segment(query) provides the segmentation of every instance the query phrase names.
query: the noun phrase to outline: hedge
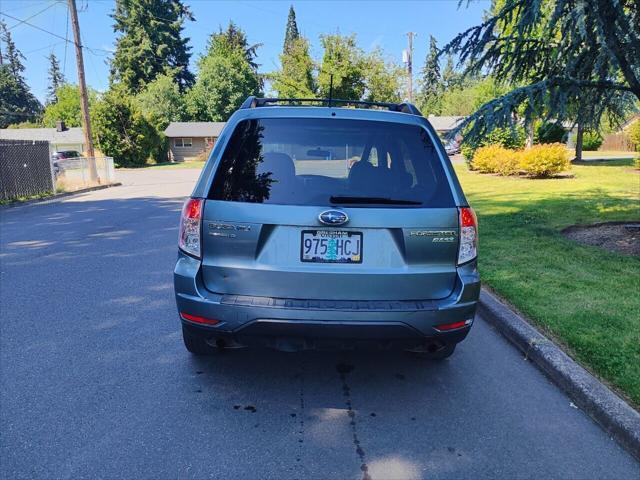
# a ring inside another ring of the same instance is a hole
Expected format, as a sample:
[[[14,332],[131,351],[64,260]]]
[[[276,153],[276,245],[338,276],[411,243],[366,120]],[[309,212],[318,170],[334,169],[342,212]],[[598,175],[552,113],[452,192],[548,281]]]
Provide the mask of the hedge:
[[[569,152],[564,144],[556,143],[553,144],[547,144],[535,145],[528,149],[520,152],[520,167],[526,174],[537,177],[545,177],[554,175],[571,168]]]
[[[499,145],[490,145],[478,148],[475,153],[471,162],[471,168],[482,173],[496,173],[500,175],[516,175],[522,173],[534,177],[547,177],[557,174],[570,168],[570,155],[564,144],[557,143],[536,145],[526,150],[515,151],[505,148]]]

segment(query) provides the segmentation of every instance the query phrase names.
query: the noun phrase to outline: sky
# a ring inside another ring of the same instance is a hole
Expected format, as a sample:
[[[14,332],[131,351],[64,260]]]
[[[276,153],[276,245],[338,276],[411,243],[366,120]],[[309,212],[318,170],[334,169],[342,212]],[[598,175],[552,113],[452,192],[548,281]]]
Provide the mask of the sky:
[[[403,49],[407,48],[407,32],[414,31],[414,78],[418,75],[426,57],[430,35],[434,36],[441,47],[460,32],[482,21],[483,13],[490,5],[490,0],[464,1],[460,8],[457,0],[387,1],[304,1],[184,0],[195,16],[195,22],[186,22],[183,35],[190,38],[191,54],[191,68],[195,73],[197,58],[205,52],[209,35],[232,20],[246,32],[250,43],[261,43],[257,59],[261,72],[270,72],[278,68],[289,6],[293,5],[296,12],[298,26],[302,34],[310,40],[312,57],[319,60],[322,54],[319,36],[327,33],[356,34],[359,46],[366,51],[381,47],[388,58],[401,62]],[[43,102],[46,95],[48,62],[46,57],[52,50],[61,62],[66,79],[73,83],[78,82],[73,45],[63,39],[73,38],[71,28],[68,24],[67,5],[66,0],[0,0],[0,14],[10,29],[17,46],[25,56],[26,79],[34,94]],[[115,3],[111,0],[76,0],[83,44],[87,47],[84,51],[85,73],[88,85],[99,91],[107,90],[109,73],[108,60],[114,49],[116,36],[112,29],[111,13]],[[18,21],[11,17],[26,21],[33,26]]]

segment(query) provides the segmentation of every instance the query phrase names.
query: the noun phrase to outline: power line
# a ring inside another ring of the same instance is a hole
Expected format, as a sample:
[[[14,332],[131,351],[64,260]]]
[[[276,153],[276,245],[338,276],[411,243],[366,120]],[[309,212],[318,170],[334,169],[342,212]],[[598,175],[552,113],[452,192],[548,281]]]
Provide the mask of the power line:
[[[61,44],[64,42],[62,41],[58,41],[60,42],[55,42],[49,45],[24,52],[24,55],[28,55],[42,50],[48,49]]]
[[[7,28],[9,29],[6,30],[11,30],[19,26],[24,23],[27,23],[27,21],[37,16],[51,8],[59,3],[59,1],[54,2],[48,5],[48,6],[34,14],[28,17],[24,20],[22,20],[15,24]],[[2,14],[8,16],[10,15]]]
[[[55,33],[33,24],[25,20],[22,20],[6,13],[0,12],[0,15],[19,21],[36,29],[48,34],[65,41],[65,42],[70,43],[75,45],[75,42]],[[91,48],[85,45],[82,47],[85,48],[90,52],[96,55],[93,51],[101,51],[107,54],[111,54],[112,52],[104,49],[98,48]]]

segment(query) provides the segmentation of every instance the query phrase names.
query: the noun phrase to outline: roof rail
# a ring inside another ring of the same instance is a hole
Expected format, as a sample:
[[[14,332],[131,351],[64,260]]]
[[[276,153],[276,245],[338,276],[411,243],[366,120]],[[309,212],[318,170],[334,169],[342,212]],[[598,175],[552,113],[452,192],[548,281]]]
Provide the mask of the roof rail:
[[[367,108],[368,107],[381,107],[392,111],[406,113],[414,115],[423,116],[416,106],[408,102],[397,103],[383,102],[374,102],[354,100],[318,98],[260,98],[253,96],[249,96],[242,104],[240,108],[244,109],[262,107],[271,105],[284,104],[291,106],[306,104],[318,104],[329,107],[336,106],[335,104]]]

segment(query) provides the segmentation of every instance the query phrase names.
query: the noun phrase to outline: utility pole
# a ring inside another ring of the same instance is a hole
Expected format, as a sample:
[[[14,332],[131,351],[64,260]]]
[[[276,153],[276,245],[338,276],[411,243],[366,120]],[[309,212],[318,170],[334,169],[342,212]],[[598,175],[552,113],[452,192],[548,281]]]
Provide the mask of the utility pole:
[[[406,64],[407,62],[408,84],[408,98],[409,102],[413,102],[413,84],[412,69],[413,47],[413,37],[417,35],[415,32],[407,32],[408,40],[408,44],[407,57]]]
[[[89,106],[84,71],[84,66],[81,39],[77,12],[75,0],[68,0],[68,5],[73,31],[77,65],[81,104],[81,111],[83,123],[83,130],[88,160],[89,175],[91,180],[98,182],[100,181],[97,172],[90,120]]]

